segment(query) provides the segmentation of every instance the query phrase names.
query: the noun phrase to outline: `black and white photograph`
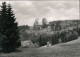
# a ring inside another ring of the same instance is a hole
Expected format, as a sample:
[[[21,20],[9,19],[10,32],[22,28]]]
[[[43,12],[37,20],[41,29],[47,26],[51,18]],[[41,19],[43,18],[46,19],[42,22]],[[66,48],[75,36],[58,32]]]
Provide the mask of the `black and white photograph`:
[[[80,14],[80,9],[79,0],[0,0],[0,57],[80,57]]]

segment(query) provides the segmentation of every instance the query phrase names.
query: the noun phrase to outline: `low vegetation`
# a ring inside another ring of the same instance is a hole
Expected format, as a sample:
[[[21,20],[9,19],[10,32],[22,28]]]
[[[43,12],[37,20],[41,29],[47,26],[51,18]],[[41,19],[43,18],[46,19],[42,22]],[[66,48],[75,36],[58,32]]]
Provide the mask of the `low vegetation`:
[[[80,57],[80,38],[79,38],[76,40],[65,43],[54,45],[51,47],[47,47],[33,48],[20,48],[17,52],[7,53],[4,54],[4,53],[0,55],[2,57]]]

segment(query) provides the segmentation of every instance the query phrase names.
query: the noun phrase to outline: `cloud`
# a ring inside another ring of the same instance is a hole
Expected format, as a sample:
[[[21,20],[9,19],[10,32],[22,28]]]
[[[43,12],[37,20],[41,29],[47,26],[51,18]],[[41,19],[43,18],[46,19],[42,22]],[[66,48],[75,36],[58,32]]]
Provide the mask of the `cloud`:
[[[75,19],[79,19],[79,1],[77,0],[75,1],[71,0],[73,1],[69,0],[71,1],[65,0],[67,1],[63,0],[58,1],[60,0],[56,1],[7,1],[7,3],[11,3],[12,6],[15,13],[15,15],[19,24],[20,25],[24,25],[28,24],[29,25],[33,25],[34,22],[36,18],[39,18],[39,22],[41,22],[42,18],[45,18],[49,21],[60,20]],[[1,5],[1,1],[0,3]]]

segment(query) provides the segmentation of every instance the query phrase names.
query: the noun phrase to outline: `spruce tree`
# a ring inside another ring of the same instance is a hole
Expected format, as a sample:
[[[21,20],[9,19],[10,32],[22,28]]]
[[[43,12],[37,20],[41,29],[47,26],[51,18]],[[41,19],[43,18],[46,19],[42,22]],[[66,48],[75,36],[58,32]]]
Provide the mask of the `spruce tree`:
[[[3,49],[3,51],[6,51],[7,48],[4,48],[7,46],[7,42],[6,44],[7,40],[5,36],[5,27],[6,29],[5,25],[4,25],[7,18],[6,19],[7,11],[7,7],[5,2],[3,2],[1,7],[0,16],[0,31],[1,39],[0,37],[1,41],[1,49]],[[5,42],[5,40],[6,40],[6,41]]]
[[[12,8],[10,4],[6,5],[6,2],[3,2],[1,8],[2,8],[1,11],[1,22],[2,26],[1,24],[2,30],[1,28],[2,40],[2,47],[3,51],[8,52],[10,52],[16,50],[16,48],[20,46],[20,40],[18,28],[18,22],[17,24],[16,19],[12,10]]]
[[[42,27],[45,28],[47,27],[47,22],[46,18],[43,18],[42,21]]]

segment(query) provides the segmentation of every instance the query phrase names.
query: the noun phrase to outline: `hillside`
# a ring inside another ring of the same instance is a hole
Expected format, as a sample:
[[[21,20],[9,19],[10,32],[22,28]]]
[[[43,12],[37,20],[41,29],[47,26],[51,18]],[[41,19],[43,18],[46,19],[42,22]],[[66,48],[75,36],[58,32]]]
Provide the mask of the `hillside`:
[[[76,40],[65,43],[54,45],[52,47],[48,47],[44,48],[45,47],[35,48],[19,48],[21,49],[17,52],[15,52],[8,54],[1,54],[1,57],[80,57],[80,37]]]
[[[52,25],[59,24],[57,25],[62,27],[60,28],[69,28],[74,27],[80,25],[80,20],[65,20],[61,21],[63,20],[59,20],[57,21],[53,21],[49,22],[49,25],[54,26]]]

